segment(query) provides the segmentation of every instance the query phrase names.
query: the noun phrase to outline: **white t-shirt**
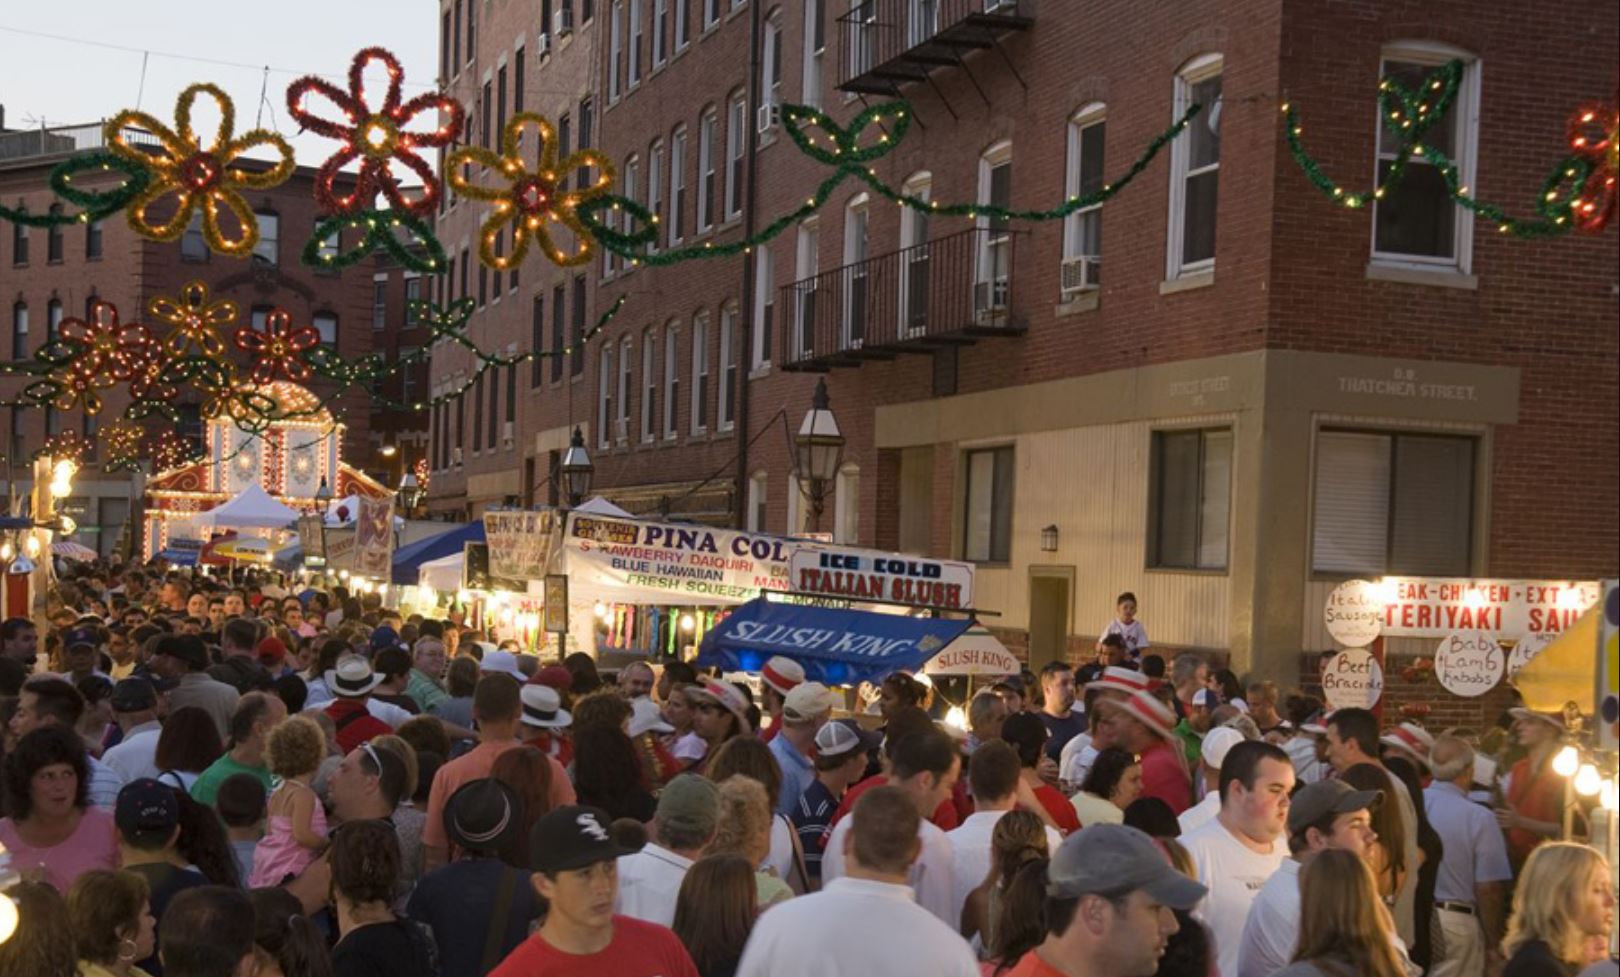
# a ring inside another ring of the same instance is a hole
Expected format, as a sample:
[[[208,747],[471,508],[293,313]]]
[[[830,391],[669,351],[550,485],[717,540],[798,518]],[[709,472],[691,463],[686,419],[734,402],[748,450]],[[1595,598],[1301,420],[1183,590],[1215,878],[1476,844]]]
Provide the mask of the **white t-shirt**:
[[[954,926],[948,926],[915,904],[911,887],[846,877],[827,880],[824,890],[776,905],[761,915],[747,942],[736,977],[849,977],[853,975],[927,975],[931,977],[979,977],[980,971],[973,953]],[[852,820],[846,815],[840,826]]]
[[[1296,778],[1301,785],[1306,785],[1320,781],[1325,774],[1325,765],[1317,758],[1315,738],[1307,734],[1302,733],[1291,737],[1283,744],[1283,748],[1289,756],[1296,773]]]
[[[680,888],[692,861],[663,848],[655,843],[649,843],[638,852],[618,858],[618,885],[616,913],[668,927],[672,925]]]
[[[1178,822],[1183,836],[1216,818],[1220,811],[1220,793],[1216,791],[1207,794],[1195,805],[1178,816]]]
[[[1289,963],[1297,946],[1301,912],[1301,900],[1299,882],[1300,863],[1289,857],[1263,885],[1255,897],[1240,938],[1237,969],[1232,977],[1268,977]]]
[[[953,918],[954,892],[954,849],[945,832],[925,818],[920,820],[918,833],[922,848],[908,875],[917,905],[932,913],[955,933],[959,927],[959,912]],[[838,821],[828,838],[821,864],[823,883],[843,877],[845,873],[844,844],[856,817],[852,812]]]
[[[765,860],[759,868],[771,870],[780,880],[788,881],[793,870],[793,837],[794,833],[791,823],[782,815],[773,815],[770,848]]]
[[[1257,853],[1239,841],[1217,817],[1179,839],[1192,856],[1197,872],[1197,877],[1210,891],[1193,914],[1209,926],[1215,938],[1220,973],[1236,974],[1242,936],[1252,903],[1265,881],[1277,871],[1288,857],[1287,844],[1280,838],[1272,842],[1270,854]]]
[[[155,764],[155,753],[162,727],[158,722],[154,721],[133,728],[119,744],[108,749],[101,760],[118,773],[126,783],[143,778],[156,778],[159,772]]]
[[[1138,618],[1127,624],[1117,619],[1112,620],[1104,631],[1102,637],[1112,634],[1119,634],[1124,641],[1128,653],[1134,658],[1141,650],[1149,647],[1148,635],[1142,621]]]
[[[1094,763],[1099,751],[1092,747],[1092,736],[1088,733],[1080,733],[1070,739],[1061,750],[1059,760],[1059,779],[1061,783],[1066,784],[1073,790],[1079,790]]]
[[[955,918],[959,920],[968,895],[984,882],[990,870],[992,835],[996,824],[1007,811],[980,811],[972,814],[957,827],[945,834],[952,847],[954,882],[953,901]],[[1049,857],[1056,852],[1063,838],[1055,829],[1047,825],[1046,830]]]

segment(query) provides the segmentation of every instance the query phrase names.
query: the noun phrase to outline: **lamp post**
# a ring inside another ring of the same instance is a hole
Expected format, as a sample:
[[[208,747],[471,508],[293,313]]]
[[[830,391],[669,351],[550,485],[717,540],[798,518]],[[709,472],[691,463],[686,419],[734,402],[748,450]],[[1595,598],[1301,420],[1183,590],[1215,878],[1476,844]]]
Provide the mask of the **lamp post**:
[[[320,555],[323,567],[328,566],[327,551],[326,524],[327,513],[333,497],[333,493],[325,477],[322,477],[314,497],[316,504],[321,551]]]
[[[558,470],[564,494],[570,508],[578,507],[590,489],[594,470],[594,466],[588,454],[580,428],[576,426],[573,430],[569,446],[562,459]]]
[[[824,380],[818,380],[810,409],[806,414],[794,439],[795,471],[799,487],[810,505],[812,531],[818,531],[827,493],[839,470],[846,441],[829,406],[829,399]]]
[[[404,515],[408,518],[420,502],[423,495],[423,491],[413,471],[407,469],[401,479],[398,491],[398,498]]]

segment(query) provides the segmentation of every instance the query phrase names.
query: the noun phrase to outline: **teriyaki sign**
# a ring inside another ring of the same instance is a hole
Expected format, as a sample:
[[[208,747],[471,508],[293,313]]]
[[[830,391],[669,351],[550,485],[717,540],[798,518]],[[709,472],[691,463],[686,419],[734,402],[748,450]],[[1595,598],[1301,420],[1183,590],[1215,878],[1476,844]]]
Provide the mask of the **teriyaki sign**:
[[[796,593],[860,601],[879,601],[923,607],[957,610],[972,607],[973,566],[966,563],[836,549],[797,549],[790,558],[792,588]]]
[[[1386,577],[1374,585],[1383,606],[1382,632],[1385,636],[1443,638],[1459,631],[1484,631],[1500,637],[1562,633],[1599,599],[1601,591],[1597,581],[1544,581],[1449,578]]]

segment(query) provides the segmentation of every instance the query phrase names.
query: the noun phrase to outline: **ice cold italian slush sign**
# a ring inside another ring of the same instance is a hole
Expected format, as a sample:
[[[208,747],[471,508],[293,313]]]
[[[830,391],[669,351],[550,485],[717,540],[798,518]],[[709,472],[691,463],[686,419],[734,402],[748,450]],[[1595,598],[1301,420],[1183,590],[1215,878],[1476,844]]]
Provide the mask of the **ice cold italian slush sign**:
[[[1330,657],[1322,667],[1321,683],[1326,702],[1332,709],[1357,708],[1369,709],[1376,705],[1381,697],[1384,680],[1382,667],[1366,648],[1351,648],[1339,652]]]
[[[1456,631],[1486,631],[1498,637],[1562,633],[1600,599],[1601,587],[1597,581],[1543,581],[1446,578],[1386,577],[1375,586],[1383,607],[1382,628],[1384,636],[1443,638]]]
[[[798,593],[859,601],[884,601],[923,607],[962,609],[972,606],[973,566],[966,563],[832,549],[826,550],[796,549],[790,559],[793,588]]]
[[[1368,581],[1356,579],[1339,584],[1329,595],[1324,612],[1325,625],[1330,635],[1340,644],[1357,648],[1366,646],[1380,635],[1383,622],[1383,607],[1378,598],[1378,587]]]
[[[1455,632],[1442,639],[1436,649],[1434,665],[1436,675],[1441,685],[1453,694],[1466,698],[1479,697],[1495,687],[1503,676],[1505,661],[1503,650],[1491,634],[1480,632]]]

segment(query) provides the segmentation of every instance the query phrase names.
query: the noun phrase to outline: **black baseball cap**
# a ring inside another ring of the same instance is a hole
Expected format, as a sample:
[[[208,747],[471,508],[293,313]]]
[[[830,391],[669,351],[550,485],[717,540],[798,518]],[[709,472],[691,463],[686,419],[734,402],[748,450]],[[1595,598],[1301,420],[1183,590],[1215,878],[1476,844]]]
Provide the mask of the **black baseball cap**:
[[[536,823],[530,834],[530,866],[535,872],[553,873],[584,868],[597,863],[634,853],[613,841],[610,829],[610,820],[604,811],[595,807],[574,805],[552,809]]]
[[[119,681],[114,688],[111,698],[111,706],[115,712],[137,712],[155,708],[157,701],[157,690],[151,682],[142,677],[133,676]]]
[[[132,841],[139,839],[166,839],[178,824],[180,814],[179,801],[173,788],[151,778],[140,778],[124,786],[118,794],[114,811],[116,827],[125,838]]]
[[[78,645],[85,645],[95,648],[99,648],[101,641],[101,635],[97,627],[80,625],[68,630],[63,637],[63,647],[70,649]]]
[[[200,638],[193,635],[171,635],[161,637],[155,648],[155,654],[173,657],[181,661],[194,671],[207,668],[210,663],[207,648]]]

